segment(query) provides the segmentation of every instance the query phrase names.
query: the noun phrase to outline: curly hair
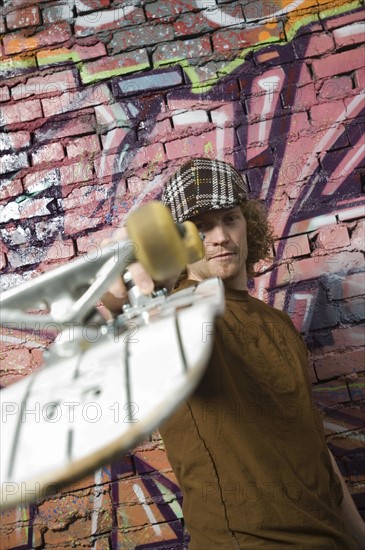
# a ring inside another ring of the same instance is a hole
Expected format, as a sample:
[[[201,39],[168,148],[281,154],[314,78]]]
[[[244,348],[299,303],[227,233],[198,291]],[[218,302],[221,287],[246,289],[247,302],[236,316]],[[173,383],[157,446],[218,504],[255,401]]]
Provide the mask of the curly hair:
[[[248,254],[246,264],[247,273],[250,277],[255,275],[254,266],[258,261],[268,258],[271,255],[274,238],[273,229],[267,218],[267,213],[263,205],[257,200],[253,199],[249,199],[241,202],[239,205],[246,221],[247,231]]]

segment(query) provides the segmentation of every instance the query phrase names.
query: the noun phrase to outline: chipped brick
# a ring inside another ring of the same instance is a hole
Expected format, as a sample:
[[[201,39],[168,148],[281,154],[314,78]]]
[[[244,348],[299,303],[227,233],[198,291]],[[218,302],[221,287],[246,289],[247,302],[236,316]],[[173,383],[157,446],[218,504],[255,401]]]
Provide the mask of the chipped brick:
[[[46,162],[57,161],[64,159],[64,153],[63,148],[61,144],[57,142],[57,143],[48,144],[35,150],[32,154],[32,164],[35,165],[41,164]]]
[[[42,125],[42,127],[36,130],[34,134],[35,140],[39,142],[49,141],[56,138],[61,139],[65,137],[78,136],[95,132],[96,126],[94,115],[83,115],[78,117],[55,121],[55,119]]]
[[[315,385],[312,389],[313,393],[313,398],[316,403],[321,403],[321,405],[327,405],[344,402],[350,401],[350,397],[349,392],[347,386],[345,382],[332,381],[322,384]]]
[[[28,160],[26,152],[20,152],[22,153],[4,154],[2,155],[0,161],[0,174],[3,174],[15,171],[18,171],[29,166]]]
[[[7,55],[10,55],[26,51],[28,51],[47,46],[62,44],[72,37],[71,30],[69,24],[65,22],[61,22],[49,26],[35,35],[28,37],[19,33],[14,33],[6,35],[3,39],[4,50]]]
[[[345,108],[343,101],[338,101],[332,102],[317,104],[319,105],[312,105],[310,108],[310,114],[311,120],[313,125],[321,127],[326,127],[331,125],[335,123],[336,119],[340,118],[344,114]]]
[[[361,371],[364,369],[364,358],[365,360],[364,350],[360,350],[348,351],[344,353],[332,354],[328,354],[323,357],[316,358],[314,362],[314,366],[318,380],[327,380],[336,377]]]
[[[317,79],[318,78],[324,78],[344,73],[349,73],[364,66],[365,47],[359,47],[361,48],[354,49],[322,58],[317,60],[314,60],[312,64],[312,69]]]
[[[5,125],[33,120],[42,117],[42,110],[40,101],[37,99],[24,102],[20,104],[7,105],[2,107],[0,111],[0,124]]]
[[[324,99],[331,100],[341,98],[350,95],[352,88],[352,81],[351,77],[347,76],[342,76],[336,78],[336,77],[325,80],[322,85],[319,92],[319,98]]]
[[[92,155],[100,150],[100,145],[98,135],[93,135],[77,138],[72,141],[66,146],[67,152],[67,156],[70,158],[81,156],[87,156]]]
[[[333,30],[333,35],[335,42],[337,48],[352,46],[364,42],[365,32],[365,21],[359,21],[346,26],[341,27]]]
[[[36,6],[29,6],[9,13],[6,17],[6,21],[8,29],[12,30],[30,26],[37,25],[40,23],[40,19],[39,8]]]
[[[67,21],[72,22],[74,19],[73,9],[73,5],[69,3],[61,5],[46,6],[42,10],[42,15],[44,24],[51,24],[60,21]]]
[[[10,100],[10,92],[8,86],[1,86],[0,89],[0,102],[4,102]]]
[[[294,257],[298,257],[310,254],[310,248],[308,239],[307,235],[298,235],[276,242],[275,247],[276,253],[281,259],[285,259]]]
[[[141,25],[130,30],[128,29],[117,32],[114,33],[112,39],[108,45],[108,50],[112,56],[126,51],[131,48],[133,49],[145,47],[148,45],[154,45],[174,38],[174,34],[171,26],[165,25],[150,25],[147,27]]]
[[[327,53],[334,51],[335,45],[332,36],[328,34],[322,32],[319,34],[314,34],[310,36],[309,41],[307,37],[294,40],[293,43],[294,49],[299,59],[315,57],[321,56]]]
[[[150,68],[150,63],[147,50],[143,48],[144,49],[134,50],[130,52],[121,54],[111,57],[104,57],[96,61],[85,63],[80,71],[81,78],[84,83],[88,83],[96,81],[116,75],[126,74],[140,70]]]
[[[210,37],[205,36],[197,38],[183,41],[176,41],[157,46],[153,55],[153,63],[158,66],[176,59],[196,59],[198,60],[211,53],[211,48],[209,38]]]
[[[36,96],[45,94],[49,96],[57,94],[65,93],[66,91],[77,87],[78,83],[74,73],[71,69],[64,71],[56,72],[50,75],[29,78],[25,84],[20,84],[12,88],[11,92],[13,99],[20,100],[28,97],[34,95]]]
[[[24,147],[29,146],[30,142],[30,133],[26,131],[19,131],[15,132],[0,132],[0,151],[5,151],[18,150]]]
[[[23,192],[23,187],[22,189],[21,181],[18,179],[2,179],[4,180],[0,180],[0,200],[1,200],[17,196]]]
[[[182,158],[189,156],[210,156],[214,159],[217,155],[217,151],[215,150],[216,144],[216,136],[215,131],[210,131],[197,136],[192,136],[185,138],[168,142],[165,143],[166,147],[167,157],[172,160]],[[228,147],[233,144],[227,144]]]
[[[327,250],[332,250],[337,248],[346,247],[350,245],[350,240],[348,230],[345,225],[337,225],[335,226],[322,228],[318,233],[316,244],[321,247]]]
[[[79,92],[70,92],[57,97],[41,99],[41,101],[45,116],[49,117],[56,114],[65,113],[71,111],[79,111],[99,104],[108,103],[111,98],[109,90],[106,85],[101,85],[90,88],[86,88]]]
[[[115,9],[95,12],[89,15],[78,16],[75,21],[75,36],[87,36],[96,32],[101,32],[107,30],[111,30],[126,26],[134,25],[138,25],[146,21],[143,9],[132,5],[128,5],[126,6],[121,6]]]

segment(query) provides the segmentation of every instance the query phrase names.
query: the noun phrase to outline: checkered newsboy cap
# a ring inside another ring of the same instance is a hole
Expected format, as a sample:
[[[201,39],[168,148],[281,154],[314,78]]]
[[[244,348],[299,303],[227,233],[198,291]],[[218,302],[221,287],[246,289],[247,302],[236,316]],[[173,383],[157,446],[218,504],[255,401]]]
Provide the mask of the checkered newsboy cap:
[[[161,200],[170,210],[175,221],[180,222],[199,214],[208,211],[234,207],[247,197],[248,190],[246,182],[236,169],[226,162],[204,158],[195,158],[183,164],[167,182],[163,191]]]

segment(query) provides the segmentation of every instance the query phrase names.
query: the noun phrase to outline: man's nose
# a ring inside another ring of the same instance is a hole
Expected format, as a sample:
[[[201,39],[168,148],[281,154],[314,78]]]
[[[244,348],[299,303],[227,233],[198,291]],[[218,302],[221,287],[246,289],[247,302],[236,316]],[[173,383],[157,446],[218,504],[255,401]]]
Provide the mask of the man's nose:
[[[218,224],[212,229],[210,236],[209,234],[209,239],[212,243],[216,244],[220,244],[220,245],[225,243],[228,242],[229,238],[227,233],[225,229],[222,225]]]

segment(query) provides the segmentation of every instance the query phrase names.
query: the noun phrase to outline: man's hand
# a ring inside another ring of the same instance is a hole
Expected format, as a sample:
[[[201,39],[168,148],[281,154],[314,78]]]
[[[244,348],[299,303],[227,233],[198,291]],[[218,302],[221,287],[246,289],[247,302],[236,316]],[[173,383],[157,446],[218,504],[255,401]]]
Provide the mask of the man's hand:
[[[119,276],[110,287],[107,293],[103,294],[102,301],[103,305],[114,315],[119,314],[121,311],[123,305],[128,302],[128,293],[121,276]],[[143,294],[150,294],[154,288],[154,283],[152,279],[140,263],[132,263],[128,268],[132,276],[135,283]],[[103,247],[117,243],[128,238],[127,230],[124,227],[119,229],[114,233],[112,238],[105,240],[101,243]]]

